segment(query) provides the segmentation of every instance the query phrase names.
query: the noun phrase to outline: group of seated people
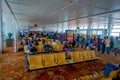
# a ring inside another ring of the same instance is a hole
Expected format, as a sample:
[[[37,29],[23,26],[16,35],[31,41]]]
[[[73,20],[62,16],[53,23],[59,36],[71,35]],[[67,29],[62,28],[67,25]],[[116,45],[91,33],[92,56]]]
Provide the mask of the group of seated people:
[[[25,45],[23,46],[27,46],[27,50],[29,51],[26,51],[32,54],[37,54],[38,52],[37,48],[35,47],[38,46],[41,41],[43,46],[44,47],[42,47],[45,53],[51,53],[56,51],[53,49],[53,46],[57,45],[57,40],[54,39],[54,41],[53,39],[51,44],[49,44],[48,45],[47,40],[43,39],[39,39],[33,38],[30,40],[28,38],[24,38],[23,42],[21,42]],[[72,44],[66,44],[66,43],[62,46],[63,48],[62,52],[63,50],[65,53],[66,54],[71,51],[73,51],[72,46]],[[61,43],[61,45],[62,45],[62,44]]]
[[[95,36],[91,35],[84,35],[84,36],[81,34],[76,34],[73,38],[72,48],[73,47],[79,48],[82,47],[80,48],[92,49],[98,51],[98,52],[103,54],[106,53],[106,55],[109,55],[113,49],[114,51],[114,55],[112,56],[117,57],[118,55],[118,53],[120,49],[120,38],[116,37],[115,39],[113,36],[109,37],[105,36],[106,37],[102,36],[98,36],[94,35]],[[44,50],[47,52],[51,52],[52,50],[54,51],[52,47],[52,45],[56,45],[56,40],[59,40],[64,47],[66,46],[66,40],[67,38],[65,37],[65,33],[63,34],[64,33],[52,32],[41,32],[41,34],[37,33],[39,32],[33,32],[35,33],[31,33],[31,35],[26,35],[24,36],[30,37],[34,37],[45,38],[52,39],[54,40],[52,44],[51,42],[51,45],[45,42],[44,45],[45,43]],[[32,39],[32,43],[36,44],[35,45],[36,47],[37,42],[42,41],[40,40]]]

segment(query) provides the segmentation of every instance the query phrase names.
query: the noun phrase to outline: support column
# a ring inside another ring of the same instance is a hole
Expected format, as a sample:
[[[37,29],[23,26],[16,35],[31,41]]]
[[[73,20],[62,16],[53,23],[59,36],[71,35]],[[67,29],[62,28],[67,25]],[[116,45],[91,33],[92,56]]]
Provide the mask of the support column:
[[[108,29],[107,33],[108,37],[110,37],[112,30],[113,26],[112,21],[112,15],[110,13],[108,21]]]
[[[76,19],[76,26],[79,27],[80,22],[79,18],[77,21]]]
[[[79,33],[80,25],[79,27],[80,22],[79,18],[77,21],[76,19],[76,27],[77,25],[76,32],[77,34],[81,34]]]
[[[0,0],[0,53],[2,53],[3,49],[3,33],[2,26],[3,28],[2,23],[2,0]]]
[[[87,35],[91,35],[92,34],[91,30],[92,32],[92,18],[89,18],[87,31]]]
[[[62,24],[62,33],[64,33],[64,28],[63,30],[64,26],[64,23],[60,23]]]
[[[71,26],[70,22],[67,22],[68,29],[69,31]]]

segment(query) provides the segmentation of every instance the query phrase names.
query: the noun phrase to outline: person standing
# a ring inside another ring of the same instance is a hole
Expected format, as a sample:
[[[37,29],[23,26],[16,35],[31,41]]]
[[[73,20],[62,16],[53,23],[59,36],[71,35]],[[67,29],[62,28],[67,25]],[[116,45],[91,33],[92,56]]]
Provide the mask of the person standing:
[[[107,36],[105,41],[106,49],[106,54],[109,55],[110,53],[110,41]]]
[[[90,38],[89,34],[86,38],[86,48],[89,49],[90,43]]]
[[[80,37],[79,33],[76,38],[76,47],[79,47],[79,44],[80,40],[79,42]]]
[[[104,37],[101,42],[102,48],[102,54],[104,54],[105,50],[105,37]]]
[[[100,35],[97,40],[98,41],[97,48],[98,53],[100,50],[101,40]]]
[[[118,37],[116,37],[116,39],[114,41],[114,55],[112,56],[117,57],[118,54],[116,53],[118,53],[118,49],[120,44],[120,40],[119,42]]]
[[[114,39],[111,35],[110,40],[110,52],[113,48],[114,44]]]

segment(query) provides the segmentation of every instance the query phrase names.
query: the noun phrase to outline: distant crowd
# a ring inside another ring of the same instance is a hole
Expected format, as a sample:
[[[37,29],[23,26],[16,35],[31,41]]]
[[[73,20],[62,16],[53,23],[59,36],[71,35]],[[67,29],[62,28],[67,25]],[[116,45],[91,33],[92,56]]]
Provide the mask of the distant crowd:
[[[64,33],[53,32],[49,32],[43,31],[45,32],[28,32],[30,33],[20,32],[19,34],[19,38],[21,42],[21,44],[26,45],[28,45],[28,48],[29,50],[35,52],[33,51],[38,51],[34,48],[34,49],[30,47],[34,47],[36,45],[38,45],[38,41],[40,41],[36,39],[38,38],[42,38],[53,39],[54,41],[53,45],[54,44],[55,46],[55,41],[58,40],[64,45],[63,52],[65,49],[66,53],[68,51],[73,51],[72,48],[84,48],[94,50],[102,53],[102,54],[106,53],[106,55],[109,55],[111,51],[114,51],[114,55],[112,56],[116,57],[118,56],[118,52],[120,49],[120,39],[117,37],[112,37],[114,36],[109,37],[105,36],[105,37],[93,35],[84,35],[84,36],[80,34],[74,34],[73,42],[71,43],[72,42],[68,43],[68,42],[66,38],[66,34]],[[31,37],[32,39],[33,40],[28,40],[28,37]],[[43,44],[45,44],[44,41],[45,40],[42,40]],[[73,45],[70,47],[68,44],[69,44]],[[52,51],[52,48],[51,49]],[[49,50],[48,51],[49,53]]]

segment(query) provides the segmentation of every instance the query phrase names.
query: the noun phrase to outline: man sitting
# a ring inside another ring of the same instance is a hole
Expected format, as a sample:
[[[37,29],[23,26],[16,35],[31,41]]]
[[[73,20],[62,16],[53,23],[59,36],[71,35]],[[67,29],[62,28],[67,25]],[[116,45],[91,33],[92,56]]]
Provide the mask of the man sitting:
[[[34,42],[33,44],[32,42],[28,44],[28,48],[30,52],[30,54],[36,54],[37,53],[37,49],[35,47]]]
[[[67,53],[69,52],[73,52],[73,50],[71,46],[69,44],[67,47],[66,45],[65,55],[69,54]]]
[[[47,53],[52,53],[53,52],[53,48],[49,45],[46,43],[44,45],[44,51]]]
[[[53,46],[57,45],[57,44],[56,40],[53,40],[52,44]]]

